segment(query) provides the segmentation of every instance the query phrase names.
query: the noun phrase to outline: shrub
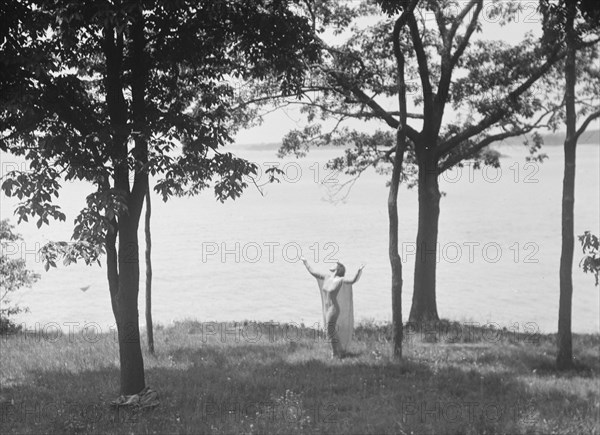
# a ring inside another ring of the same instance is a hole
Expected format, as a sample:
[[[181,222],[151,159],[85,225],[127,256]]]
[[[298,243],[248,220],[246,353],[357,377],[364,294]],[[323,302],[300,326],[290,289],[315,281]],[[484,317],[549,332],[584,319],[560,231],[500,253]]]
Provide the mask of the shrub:
[[[21,258],[10,258],[13,256],[8,254],[7,246],[23,241],[20,235],[13,232],[14,228],[7,220],[1,220],[0,223],[0,328],[0,334],[5,334],[18,331],[21,328],[11,320],[11,317],[17,314],[28,311],[28,307],[22,307],[16,304],[12,304],[10,299],[13,293],[24,287],[29,287],[39,279],[39,275],[26,268],[25,260]]]

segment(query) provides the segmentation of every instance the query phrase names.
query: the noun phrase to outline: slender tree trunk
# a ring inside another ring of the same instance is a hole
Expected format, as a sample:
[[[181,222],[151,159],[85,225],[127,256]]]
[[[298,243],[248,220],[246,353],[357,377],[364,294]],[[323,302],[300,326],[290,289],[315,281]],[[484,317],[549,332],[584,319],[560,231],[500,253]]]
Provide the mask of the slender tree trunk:
[[[565,90],[566,122],[567,131],[564,146],[564,170],[562,204],[562,244],[559,275],[560,286],[558,334],[558,344],[557,365],[558,369],[566,369],[573,366],[571,321],[572,315],[572,296],[573,292],[572,277],[572,271],[574,244],[574,208],[576,149],[577,142],[576,129],[575,94],[576,72],[576,54],[574,29],[575,3],[567,2],[566,38],[568,51],[565,63],[565,74],[566,86]]]
[[[407,114],[405,68],[405,60],[400,44],[400,35],[403,28],[412,14],[418,0],[413,0],[395,22],[393,32],[393,50],[397,65],[398,79],[398,105],[400,113],[399,122],[397,131],[393,170],[388,199],[389,231],[389,256],[392,273],[392,325],[393,353],[394,359],[400,359],[402,355],[403,328],[402,309],[402,290],[403,286],[402,269],[402,264],[398,249],[398,213],[397,200],[402,171],[403,160],[407,145],[406,134]]]
[[[150,227],[151,213],[151,208],[150,189],[148,184],[146,192],[146,202],[145,225],[145,235],[146,249],[145,253],[146,271],[146,308],[145,313],[148,345],[150,353],[154,355],[154,349],[153,326],[151,304],[152,273],[151,252],[151,231]]]
[[[439,320],[436,299],[436,277],[437,255],[438,229],[441,193],[440,195],[437,173],[437,162],[429,154],[419,158],[418,193],[419,208],[418,217],[418,227],[415,265],[413,298],[409,321],[418,323],[422,322]]]
[[[392,323],[393,355],[395,359],[400,359],[402,355],[403,328],[402,311],[402,289],[403,285],[402,272],[402,264],[398,249],[398,213],[397,200],[401,175],[403,160],[405,149],[405,138],[400,138],[400,132],[398,136],[392,176],[389,193],[388,200],[389,232],[389,256],[392,273]]]

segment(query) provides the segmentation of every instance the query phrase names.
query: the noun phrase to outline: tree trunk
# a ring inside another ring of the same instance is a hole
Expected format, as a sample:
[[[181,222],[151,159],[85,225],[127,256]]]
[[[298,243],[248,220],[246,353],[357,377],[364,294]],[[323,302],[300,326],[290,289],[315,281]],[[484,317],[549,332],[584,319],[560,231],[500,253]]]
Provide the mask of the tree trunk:
[[[146,320],[147,338],[149,350],[151,354],[154,354],[153,323],[152,319],[151,300],[152,276],[151,249],[151,232],[150,228],[151,208],[150,189],[148,184],[146,192],[146,202],[145,225],[145,235],[146,249],[145,253],[146,271],[146,307],[145,314]]]
[[[418,191],[419,210],[418,217],[418,227],[415,265],[413,298],[409,321],[418,323],[422,322],[439,320],[436,301],[436,277],[437,255],[438,227],[441,193],[440,195],[437,173],[437,163],[431,152],[425,152],[428,154],[419,158]]]
[[[144,367],[141,349],[139,325],[138,303],[139,285],[139,249],[137,233],[137,221],[128,216],[121,216],[119,224],[119,246],[118,250],[119,274],[119,287],[117,297],[117,305],[119,317],[117,321],[121,372],[121,394],[127,395],[136,394],[145,388]]]
[[[119,316],[117,296],[119,283],[118,270],[118,257],[116,249],[116,241],[118,233],[118,227],[116,218],[113,218],[109,229],[106,235],[106,252],[107,258],[106,262],[107,266],[107,277],[109,286],[109,290],[113,315],[118,325]]]
[[[565,77],[566,85],[565,89],[566,123],[567,130],[564,145],[564,170],[562,204],[562,244],[559,274],[560,286],[559,309],[557,369],[566,369],[573,366],[571,321],[572,313],[572,295],[573,291],[572,278],[572,271],[574,244],[574,204],[576,152],[577,139],[576,134],[575,92],[576,74],[576,54],[574,29],[575,3],[567,3],[567,19],[566,28],[567,54],[565,65]]]
[[[398,215],[397,200],[400,180],[405,149],[405,138],[401,138],[398,132],[398,136],[392,176],[388,200],[389,230],[389,256],[392,273],[392,325],[393,357],[399,360],[402,356],[403,327],[402,312],[402,289],[403,285],[402,272],[402,264],[398,249]]]
[[[410,16],[413,12],[418,1],[414,0],[395,22],[393,32],[393,46],[398,72],[398,105],[400,114],[397,132],[393,171],[388,199],[389,231],[389,256],[392,273],[392,325],[393,355],[394,359],[400,359],[402,355],[403,327],[402,310],[402,289],[403,285],[402,272],[402,264],[398,249],[398,214],[397,201],[399,186],[401,178],[404,154],[407,147],[406,136],[407,113],[405,71],[405,61],[400,42],[400,34]]]
[[[106,23],[103,33],[104,42],[103,48],[106,59],[106,67],[105,80],[107,109],[111,120],[112,144],[109,150],[114,167],[114,189],[127,197],[127,211],[111,222],[118,232],[107,234],[107,271],[112,305],[117,325],[120,360],[121,395],[137,394],[145,388],[144,369],[140,339],[138,305],[139,283],[139,246],[137,232],[147,181],[147,173],[139,167],[147,162],[147,143],[139,134],[135,136],[135,146],[133,152],[137,164],[133,189],[129,188],[128,145],[130,139],[131,127],[128,123],[128,107],[123,90],[127,87],[123,77],[124,43],[125,31],[114,28],[111,23]],[[143,19],[141,8],[138,6],[132,29],[132,70],[131,85],[133,121],[138,132],[145,123],[144,93],[145,89],[145,66],[142,61],[144,52]],[[118,236],[118,250],[115,249],[115,234]]]

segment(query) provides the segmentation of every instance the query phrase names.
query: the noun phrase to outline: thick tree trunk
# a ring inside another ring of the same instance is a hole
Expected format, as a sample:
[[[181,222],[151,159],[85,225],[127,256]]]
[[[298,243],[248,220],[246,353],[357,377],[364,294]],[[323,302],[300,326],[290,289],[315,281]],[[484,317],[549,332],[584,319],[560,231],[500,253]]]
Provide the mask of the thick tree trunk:
[[[558,369],[566,369],[573,366],[571,321],[572,315],[572,296],[573,292],[572,277],[572,271],[574,244],[574,206],[576,151],[577,138],[576,133],[575,93],[576,73],[576,58],[575,38],[573,26],[576,4],[567,3],[567,9],[566,37],[568,50],[565,65],[565,74],[566,86],[565,90],[566,122],[567,131],[564,146],[564,170],[562,204],[562,244],[559,274],[560,285],[559,308],[557,365]]]
[[[137,233],[137,220],[124,216],[120,218],[119,241],[119,289],[117,297],[119,318],[117,320],[121,373],[121,394],[127,395],[136,394],[145,388],[144,367],[141,349],[139,325],[138,303],[139,285],[139,259],[138,255],[139,249]]]
[[[148,345],[150,353],[154,354],[154,349],[153,326],[151,304],[152,273],[151,252],[151,232],[150,228],[151,212],[151,208],[150,189],[148,184],[146,192],[146,202],[145,225],[145,237],[146,249],[145,253],[146,271],[146,308],[145,313]]]
[[[145,388],[144,369],[140,340],[138,314],[139,270],[137,230],[137,223],[125,216],[120,219],[118,233],[116,230],[107,234],[107,274],[113,312],[117,326],[121,372],[121,394],[129,395],[138,393]],[[118,253],[115,245],[117,233],[119,237],[119,244]]]
[[[438,227],[441,195],[439,189],[437,173],[437,162],[430,154],[419,158],[418,193],[419,208],[418,219],[418,227],[415,266],[413,300],[409,318],[410,322],[419,322],[439,320],[436,301],[436,277],[437,255]]]

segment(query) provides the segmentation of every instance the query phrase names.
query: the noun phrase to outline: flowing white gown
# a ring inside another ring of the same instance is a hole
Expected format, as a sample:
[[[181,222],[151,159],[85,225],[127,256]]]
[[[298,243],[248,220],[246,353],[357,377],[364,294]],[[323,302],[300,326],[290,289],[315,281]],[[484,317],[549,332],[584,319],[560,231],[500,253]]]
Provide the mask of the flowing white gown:
[[[353,313],[353,298],[352,285],[344,282],[337,296],[337,299],[340,311],[337,321],[337,331],[340,342],[340,348],[342,352],[347,352],[353,333],[354,318]],[[326,331],[327,327],[325,304],[326,296],[323,290],[323,279],[317,279],[322,302],[323,322],[323,327]]]

